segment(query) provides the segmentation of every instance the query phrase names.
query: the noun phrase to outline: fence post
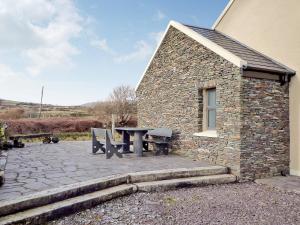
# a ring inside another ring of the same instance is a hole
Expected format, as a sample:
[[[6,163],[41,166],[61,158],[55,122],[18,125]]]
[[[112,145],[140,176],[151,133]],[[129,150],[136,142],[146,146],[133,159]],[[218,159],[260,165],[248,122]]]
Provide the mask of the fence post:
[[[111,120],[112,124],[111,122],[112,126],[112,135],[115,140],[115,114],[112,114],[112,122]]]

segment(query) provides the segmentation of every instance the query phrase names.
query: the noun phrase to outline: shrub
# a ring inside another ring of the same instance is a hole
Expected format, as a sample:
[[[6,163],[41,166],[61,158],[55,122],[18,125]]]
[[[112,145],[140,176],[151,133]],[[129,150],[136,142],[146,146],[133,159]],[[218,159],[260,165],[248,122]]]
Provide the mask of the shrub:
[[[93,119],[89,119],[67,118],[50,118],[46,119],[27,119],[9,120],[5,120],[8,125],[8,134],[19,134],[38,133],[51,132],[55,133],[76,132],[89,132],[91,127],[96,127],[101,128],[103,127],[103,123],[97,120]]]
[[[17,119],[22,118],[25,112],[24,109],[19,108],[16,108],[12,109],[7,109],[0,113],[0,119],[5,119],[3,120],[10,119]]]

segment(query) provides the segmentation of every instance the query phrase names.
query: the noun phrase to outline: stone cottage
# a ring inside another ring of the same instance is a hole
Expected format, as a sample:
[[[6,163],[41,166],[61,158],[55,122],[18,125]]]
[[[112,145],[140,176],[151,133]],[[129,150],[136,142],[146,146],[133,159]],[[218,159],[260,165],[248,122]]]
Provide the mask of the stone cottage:
[[[198,159],[229,167],[232,173],[243,179],[252,179],[280,174],[288,171],[289,159],[289,81],[296,72],[227,36],[217,31],[203,28],[185,25],[171,20],[160,43],[149,63],[136,89],[138,100],[138,125],[148,127],[167,127],[172,129],[174,133],[172,144],[172,149],[188,153]]]

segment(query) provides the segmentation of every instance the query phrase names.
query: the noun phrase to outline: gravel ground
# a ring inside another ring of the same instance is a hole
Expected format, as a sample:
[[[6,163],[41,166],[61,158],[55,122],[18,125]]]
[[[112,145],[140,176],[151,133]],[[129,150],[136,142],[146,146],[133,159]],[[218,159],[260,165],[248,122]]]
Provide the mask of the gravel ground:
[[[52,225],[109,224],[141,224],[146,225],[151,224],[181,224],[231,224],[270,224],[274,225],[295,224],[300,225],[300,195],[292,193],[287,193],[270,188],[266,186],[253,183],[243,183],[241,184],[235,184],[219,185],[196,188],[182,189],[160,193],[139,193],[109,201],[94,208],[77,213],[49,223],[48,225]]]

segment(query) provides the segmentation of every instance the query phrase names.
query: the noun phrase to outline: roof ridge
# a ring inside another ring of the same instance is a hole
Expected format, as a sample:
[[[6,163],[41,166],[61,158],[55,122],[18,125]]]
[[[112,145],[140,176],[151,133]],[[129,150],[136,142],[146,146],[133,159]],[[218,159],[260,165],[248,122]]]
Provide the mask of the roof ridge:
[[[210,30],[211,31],[215,31],[213,29],[204,27],[196,26],[195,25],[183,24],[184,26],[197,28],[202,29]]]

